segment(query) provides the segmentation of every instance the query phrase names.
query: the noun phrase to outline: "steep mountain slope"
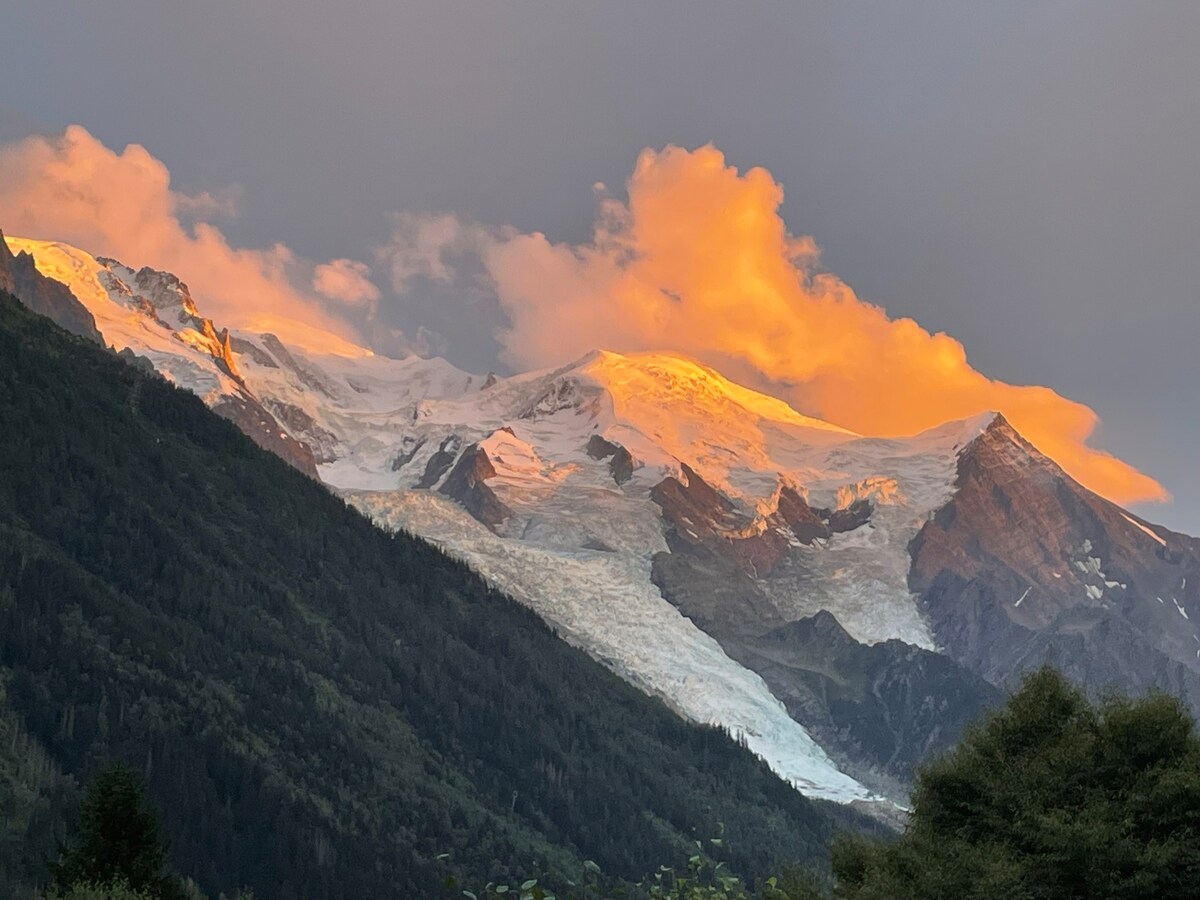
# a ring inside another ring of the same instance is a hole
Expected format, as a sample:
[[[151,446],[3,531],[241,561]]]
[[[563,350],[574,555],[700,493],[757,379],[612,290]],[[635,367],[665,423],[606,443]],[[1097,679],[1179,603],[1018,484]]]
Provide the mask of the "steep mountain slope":
[[[1081,487],[999,418],[959,456],[955,496],[924,527],[913,544],[912,587],[920,593],[939,644],[956,659],[997,684],[1010,683],[1026,670],[1050,661],[1079,682],[1100,689],[1113,685],[1128,690],[1161,689],[1183,697],[1194,710],[1200,710],[1200,541],[1151,525]]]
[[[314,482],[256,447],[192,396],[65,333],[2,294],[0,305],[0,574],[0,720],[9,741],[43,747],[53,769],[83,778],[116,755],[141,766],[165,818],[175,866],[213,892],[249,883],[260,897],[429,896],[441,881],[436,853],[451,852],[450,867],[480,880],[528,868],[537,859],[569,872],[587,855],[615,874],[631,876],[688,855],[691,838],[714,834],[722,822],[734,866],[753,873],[795,858],[819,859],[840,807],[814,805],[784,784],[724,733],[687,724],[556,638],[531,613],[491,590],[470,571],[418,540],[385,534]],[[56,777],[47,772],[30,807],[0,796],[0,808],[56,809]],[[6,774],[0,757],[0,786],[23,780]]]

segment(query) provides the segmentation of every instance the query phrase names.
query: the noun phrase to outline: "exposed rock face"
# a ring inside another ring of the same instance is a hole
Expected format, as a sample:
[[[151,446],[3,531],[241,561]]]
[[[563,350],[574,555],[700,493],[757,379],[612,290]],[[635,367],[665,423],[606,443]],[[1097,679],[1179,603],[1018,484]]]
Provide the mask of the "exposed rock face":
[[[994,683],[1006,685],[1031,668],[1050,661],[1078,681],[1097,690],[1114,685],[1129,691],[1154,687],[1183,695],[1197,712],[1200,705],[1200,541],[1151,526],[1080,486],[999,418],[959,458],[957,489],[951,501],[928,522],[913,542],[910,584],[921,595],[937,641],[950,655]]]
[[[651,498],[662,510],[663,517],[668,526],[667,542],[673,553],[703,556],[714,556],[731,562],[737,569],[750,574],[765,574],[774,566],[786,545],[786,540],[775,532],[755,531],[750,527],[753,523],[724,495],[711,486],[687,464],[683,462],[681,478],[669,477],[655,485],[651,492]]]
[[[826,523],[831,533],[840,533],[852,531],[867,523],[871,515],[872,509],[869,499],[858,499],[846,508],[835,510],[829,510],[823,509],[819,511]]]
[[[231,337],[231,350],[237,354],[249,356],[257,365],[276,369],[280,367],[271,356],[263,351],[255,344],[250,341],[235,337]]]
[[[201,328],[201,318],[186,284],[173,274],[144,267],[136,272],[116,259],[101,256],[95,258],[104,268],[96,275],[108,292],[137,298],[153,311],[153,317],[165,322],[172,328],[182,325]]]
[[[797,540],[804,544],[810,544],[817,539],[830,537],[832,530],[827,522],[822,518],[818,510],[813,509],[793,488],[784,486],[781,490],[777,509],[778,514],[791,529]]]
[[[587,454],[593,459],[598,460],[602,460],[611,456],[619,449],[619,445],[609,441],[597,434],[592,434],[589,439],[586,449]]]
[[[439,491],[462,504],[474,518],[493,529],[513,513],[485,483],[487,479],[496,476],[496,471],[485,451],[474,443],[465,449]]]
[[[452,466],[456,458],[457,452],[462,443],[456,435],[450,435],[443,440],[438,449],[428,460],[423,475],[417,483],[416,488],[426,490],[432,488]]]
[[[840,760],[855,776],[886,788],[894,785],[902,790],[911,784],[916,766],[931,755],[951,748],[967,725],[1000,701],[1002,692],[948,657],[894,640],[868,646],[855,641],[830,612],[822,611],[815,616],[783,625],[754,640],[730,645],[733,657],[760,674],[787,708],[824,746],[833,748]]]
[[[395,472],[400,470],[410,463],[425,444],[424,439],[420,439],[409,436],[405,436],[402,442],[400,451],[393,460],[391,464],[391,471]]]
[[[0,231],[0,289],[11,293],[32,310],[49,318],[65,330],[103,346],[104,341],[96,326],[95,319],[85,306],[78,300],[67,286],[40,273],[35,266],[33,257],[24,252],[14,256]]]
[[[308,447],[317,464],[326,464],[337,460],[338,437],[320,426],[303,410],[291,404],[269,399],[263,405],[292,435],[300,435],[303,441]]]
[[[769,575],[784,557],[793,542],[807,545],[818,539],[857,528],[869,521],[872,505],[866,500],[859,500],[846,509],[833,511],[811,507],[795,489],[786,485],[780,487],[774,512],[752,515],[741,511],[730,499],[710,485],[686,464],[682,464],[682,480],[669,476],[652,489],[651,498],[662,508],[664,520],[668,523],[668,544],[673,552],[694,555],[702,547],[709,554],[725,559],[747,574],[757,578]]]
[[[316,462],[310,448],[304,443],[292,437],[280,429],[278,422],[253,398],[244,395],[236,397],[223,397],[211,407],[215,413],[232,422],[259,446],[279,456],[295,468],[313,478],[318,479]]]
[[[147,358],[134,353],[130,348],[126,347],[116,353],[117,356],[129,365],[147,374],[158,374],[153,362]]]
[[[175,338],[208,354],[223,373],[245,388],[245,381],[235,362],[230,336],[226,328],[218,332],[212,320],[200,315],[187,285],[173,274],[145,267],[136,271],[112,258],[97,257],[96,261],[104,267],[95,274],[106,291],[154,322],[173,331]]]
[[[610,459],[609,469],[616,484],[623,485],[632,478],[635,468],[634,459],[627,449],[621,445],[607,440],[594,433],[589,439],[586,451],[591,458],[598,460]]]
[[[558,411],[571,410],[577,414],[594,413],[598,410],[602,392],[595,386],[582,384],[576,377],[561,377],[553,380],[540,395],[533,398],[524,408],[517,411],[516,418],[535,420],[552,415]]]
[[[267,333],[260,336],[263,345],[279,365],[294,372],[304,386],[327,398],[333,398],[335,394],[325,380],[320,372],[311,368],[295,358],[274,334]]]

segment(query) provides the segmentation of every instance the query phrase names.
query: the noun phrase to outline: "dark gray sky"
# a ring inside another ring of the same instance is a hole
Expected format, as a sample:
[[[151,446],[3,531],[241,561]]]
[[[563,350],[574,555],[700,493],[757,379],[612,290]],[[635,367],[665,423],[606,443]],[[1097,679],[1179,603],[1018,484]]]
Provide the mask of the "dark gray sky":
[[[240,214],[221,225],[234,243],[263,247],[280,240],[307,257],[370,259],[396,211],[446,211],[571,242],[586,239],[594,216],[593,182],[621,186],[643,146],[716,144],[737,167],[766,166],[787,191],[782,213],[794,232],[815,236],[825,264],[864,298],[962,340],[975,367],[1006,382],[1045,384],[1096,409],[1104,423],[1094,442],[1158,478],[1176,497],[1174,505],[1140,510],[1154,520],[1200,534],[1200,484],[1195,473],[1200,424],[1196,353],[1200,332],[1200,4],[1193,2],[832,3],[626,2],[439,2],[273,0],[0,2],[0,141],[80,123],[111,148],[139,142],[170,167],[174,186],[189,190],[238,190]],[[383,299],[390,318],[409,333],[422,325],[442,334],[451,360],[474,370],[495,366],[497,309],[484,306],[470,316],[436,290]]]

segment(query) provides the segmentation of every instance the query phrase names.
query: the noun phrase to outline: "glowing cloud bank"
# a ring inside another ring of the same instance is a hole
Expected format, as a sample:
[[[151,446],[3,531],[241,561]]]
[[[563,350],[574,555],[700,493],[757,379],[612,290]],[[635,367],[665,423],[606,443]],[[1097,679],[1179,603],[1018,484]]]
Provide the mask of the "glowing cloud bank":
[[[280,243],[266,250],[233,248],[217,227],[199,220],[189,227],[182,220],[232,212],[232,203],[207,194],[189,195],[171,190],[168,168],[140,145],[130,144],[118,155],[80,126],[71,126],[58,138],[33,137],[0,149],[0,227],[15,235],[64,241],[98,255],[113,257],[135,267],[146,265],[178,275],[201,300],[204,312],[224,325],[273,332],[309,349],[348,352],[351,346],[337,339],[354,337],[354,330],[345,321],[327,312],[316,298],[295,285],[310,280],[317,291],[342,303],[360,306],[375,299],[363,264],[341,259],[315,269]]]
[[[800,410],[866,435],[899,436],[989,410],[999,410],[1027,437],[1087,487],[1123,503],[1167,497],[1161,485],[1129,465],[1086,444],[1098,421],[1095,412],[1044,387],[1011,385],[987,378],[968,364],[962,344],[945,334],[931,334],[911,319],[890,319],[883,309],[863,301],[837,276],[819,269],[818,250],[811,238],[792,235],[778,212],[784,194],[769,172],[758,167],[741,174],[711,145],[692,151],[671,147],[643,151],[627,184],[627,203],[601,194],[592,240],[584,245],[555,244],[541,234],[496,233],[482,243],[478,226],[461,224],[456,233],[440,215],[435,227],[417,228],[410,222],[394,235],[392,254],[400,269],[445,277],[444,259],[433,238],[443,236],[449,253],[476,244],[511,324],[500,336],[510,360],[519,367],[559,364],[598,346],[620,351],[668,350],[687,354],[742,382],[785,399]]]
[[[581,245],[553,243],[543,235],[471,225],[452,215],[396,215],[390,242],[378,252],[400,294],[418,277],[452,286],[466,265],[496,294],[508,321],[499,335],[507,359],[517,367],[548,366],[574,359],[592,349],[671,351],[692,357],[745,384],[786,400],[800,410],[862,434],[884,436],[908,434],[991,409],[1002,411],[1019,430],[1084,485],[1121,503],[1167,498],[1156,481],[1087,443],[1098,421],[1095,412],[1044,387],[1011,385],[988,378],[970,366],[961,343],[944,334],[931,334],[910,319],[891,320],[883,309],[860,300],[841,279],[821,269],[815,241],[790,233],[779,213],[783,189],[764,168],[738,173],[712,145],[692,151],[670,147],[643,151],[627,184],[627,201],[612,198],[602,188],[591,240]],[[136,143],[116,154],[78,125],[56,138],[35,137],[0,148],[0,226],[12,234],[68,242],[93,253],[170,271],[188,282],[206,312],[223,325],[271,332],[315,352],[364,352],[346,341],[366,336],[381,349],[413,350],[411,342],[375,317],[381,296],[365,263],[341,257],[319,265],[299,258],[281,243],[267,249],[233,248],[218,228],[200,218],[233,213],[232,197],[174,192],[167,167]],[[417,335],[420,347],[437,343]]]

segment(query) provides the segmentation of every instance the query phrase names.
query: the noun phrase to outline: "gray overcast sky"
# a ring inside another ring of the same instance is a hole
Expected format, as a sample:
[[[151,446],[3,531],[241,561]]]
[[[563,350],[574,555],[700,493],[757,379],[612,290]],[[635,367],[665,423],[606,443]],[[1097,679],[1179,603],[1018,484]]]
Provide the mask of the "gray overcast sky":
[[[1157,521],[1200,534],[1200,484],[1195,474],[1200,421],[1196,352],[1200,336],[1200,2],[822,3],[437,2],[272,0],[0,2],[0,141],[80,123],[111,148],[138,141],[170,167],[174,185],[188,190],[238,188],[240,215],[221,225],[233,241],[258,247],[281,240],[306,257],[370,259],[394,211],[453,211],[484,223],[546,232],[553,240],[584,240],[594,217],[593,182],[621,186],[643,146],[716,144],[737,167],[766,166],[788,191],[782,213],[794,232],[815,236],[825,264],[870,301],[961,339],[975,368],[1008,382],[1045,384],[1096,409],[1105,423],[1093,441],[1156,477],[1177,497],[1174,505],[1140,510]],[[421,324],[444,335],[450,359],[473,370],[495,366],[497,308],[466,316],[434,291],[384,299],[396,324],[410,331]]]

